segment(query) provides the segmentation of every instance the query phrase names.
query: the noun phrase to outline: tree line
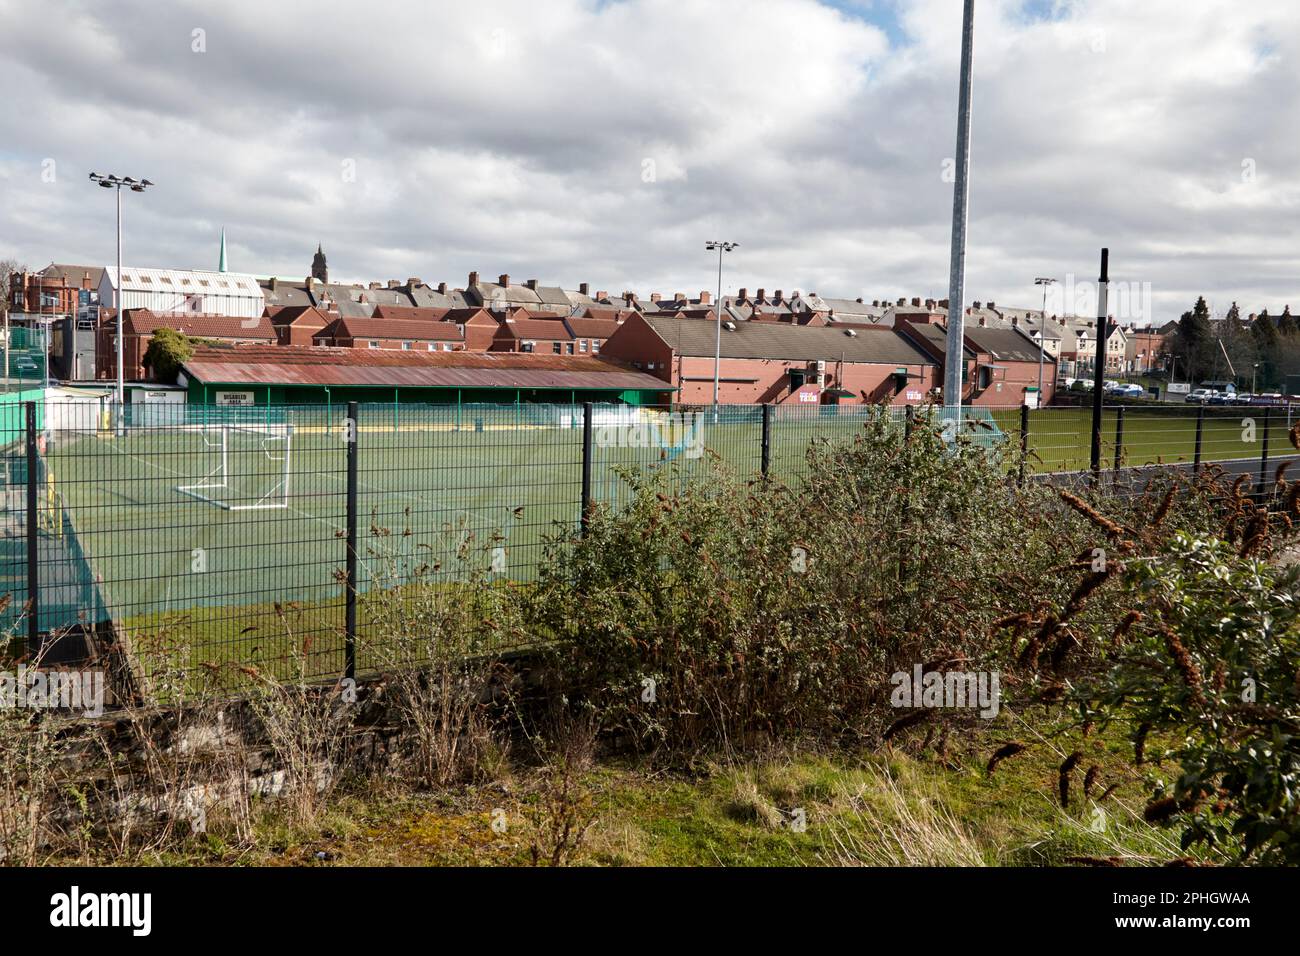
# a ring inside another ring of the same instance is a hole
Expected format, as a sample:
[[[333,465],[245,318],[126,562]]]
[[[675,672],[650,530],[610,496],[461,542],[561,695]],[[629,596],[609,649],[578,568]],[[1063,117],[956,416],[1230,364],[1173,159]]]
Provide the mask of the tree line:
[[[1178,378],[1195,383],[1206,381],[1232,381],[1240,388],[1258,391],[1297,391],[1287,385],[1289,376],[1300,379],[1300,328],[1287,305],[1280,316],[1271,316],[1266,309],[1250,322],[1244,321],[1235,301],[1223,320],[1212,321],[1204,298],[1199,296],[1193,308],[1181,316],[1168,344],[1168,350],[1174,362],[1173,373]]]

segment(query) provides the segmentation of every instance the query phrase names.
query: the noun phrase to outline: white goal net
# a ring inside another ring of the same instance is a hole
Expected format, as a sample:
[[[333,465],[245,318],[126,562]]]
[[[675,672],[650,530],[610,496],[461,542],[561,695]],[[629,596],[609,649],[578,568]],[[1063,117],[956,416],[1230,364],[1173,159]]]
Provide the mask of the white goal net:
[[[292,424],[249,425],[237,424],[203,426],[198,432],[202,445],[196,449],[199,464],[192,473],[204,473],[204,477],[196,482],[176,486],[178,492],[223,509],[232,511],[287,508],[289,501],[292,454]]]

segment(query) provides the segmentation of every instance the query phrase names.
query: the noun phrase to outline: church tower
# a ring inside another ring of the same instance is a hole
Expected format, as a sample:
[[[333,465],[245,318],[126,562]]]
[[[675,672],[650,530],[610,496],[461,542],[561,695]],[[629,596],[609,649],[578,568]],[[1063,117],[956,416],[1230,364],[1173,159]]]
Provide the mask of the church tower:
[[[328,283],[328,272],[326,258],[319,243],[318,248],[314,256],[312,264],[311,273],[312,278],[316,279],[323,283]]]

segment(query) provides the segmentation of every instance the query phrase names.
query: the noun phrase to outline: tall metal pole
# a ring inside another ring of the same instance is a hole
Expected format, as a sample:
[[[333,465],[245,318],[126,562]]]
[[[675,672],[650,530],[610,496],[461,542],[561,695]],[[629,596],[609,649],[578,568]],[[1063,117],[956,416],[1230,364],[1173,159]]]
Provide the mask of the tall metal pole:
[[[122,218],[121,183],[116,187],[117,239],[117,281],[114,294],[115,300],[117,381],[116,390],[117,414],[117,434],[121,435],[124,431],[124,356],[123,333],[123,310],[122,306],[124,280],[122,270]]]
[[[1040,352],[1038,367],[1038,408],[1043,406],[1043,375],[1045,354],[1046,314],[1046,303],[1048,287],[1056,281],[1054,278],[1040,277],[1035,279],[1035,284],[1043,286],[1043,304],[1040,319],[1040,334],[1039,338]]]
[[[721,345],[722,313],[722,264],[723,254],[736,248],[740,243],[726,241],[707,241],[705,249],[711,251],[715,249],[718,251],[718,269],[717,300],[715,304],[716,328],[713,397],[713,419],[716,425],[719,418],[720,349]]]
[[[715,342],[715,361],[712,405],[713,403],[713,420],[716,425],[719,417],[720,358],[720,351],[722,320],[722,276],[723,244],[718,244],[718,270],[717,297],[715,305],[716,319]]]
[[[956,407],[958,421],[960,417],[964,335],[964,274],[968,204],[969,141],[971,104],[974,0],[965,0],[964,5],[956,157],[952,226],[946,356],[943,404]]]

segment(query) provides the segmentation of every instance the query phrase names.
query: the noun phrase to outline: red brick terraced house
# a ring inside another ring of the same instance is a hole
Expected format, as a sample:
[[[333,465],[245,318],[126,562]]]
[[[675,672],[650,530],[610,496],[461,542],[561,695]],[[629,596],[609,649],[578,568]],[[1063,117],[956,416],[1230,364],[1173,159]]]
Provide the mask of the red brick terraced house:
[[[266,316],[253,318],[195,313],[156,313],[146,309],[127,309],[123,317],[123,356],[124,378],[128,381],[142,381],[148,377],[142,360],[155,332],[162,328],[169,328],[191,337],[230,344],[276,345],[277,333]],[[109,313],[98,328],[96,352],[96,378],[102,380],[116,378],[116,321]]]
[[[337,317],[312,306],[268,306],[266,312],[277,335],[277,344],[310,346],[313,342],[313,336],[333,321]]]
[[[438,321],[412,321],[378,318],[338,318],[313,335],[312,345],[358,349],[434,352],[463,350],[463,339],[460,327],[453,323]]]
[[[609,313],[615,318],[577,317],[566,318],[564,322],[576,343],[576,354],[598,354],[604,344],[618,329],[627,316],[635,313]]]
[[[718,399],[721,404],[920,404],[939,381],[939,366],[918,347],[893,329],[802,326],[784,322],[723,322]],[[716,324],[695,319],[666,317],[651,313],[628,318],[603,346],[601,356],[626,362],[679,388],[678,401],[687,405],[706,405],[712,403]]]
[[[561,316],[532,313],[519,309],[507,313],[502,319],[494,335],[489,351],[498,352],[517,352],[566,355],[578,355],[576,338]]]

